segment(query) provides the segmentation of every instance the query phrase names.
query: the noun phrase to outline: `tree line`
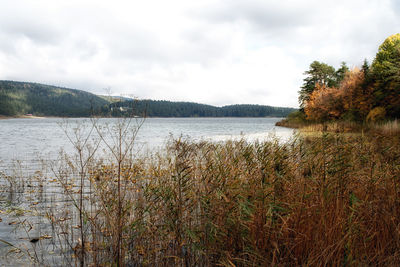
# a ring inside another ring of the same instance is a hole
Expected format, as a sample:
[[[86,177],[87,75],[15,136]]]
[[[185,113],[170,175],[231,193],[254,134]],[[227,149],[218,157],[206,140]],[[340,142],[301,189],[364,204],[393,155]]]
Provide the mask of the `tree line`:
[[[114,116],[122,116],[132,114],[136,116],[161,117],[284,117],[297,109],[292,108],[278,107],[259,105],[231,105],[220,107],[189,102],[179,102],[152,100],[128,100],[126,101],[122,101],[111,104],[111,114]]]
[[[300,111],[296,113],[296,117],[301,117],[308,121],[321,122],[332,120],[344,120],[362,122],[370,121],[373,122],[400,117],[400,34],[395,34],[390,36],[381,44],[374,60],[371,65],[365,59],[360,68],[354,68],[350,70],[344,61],[338,70],[333,67],[323,62],[315,61],[311,63],[309,69],[304,73],[306,76],[303,81],[299,95]]]

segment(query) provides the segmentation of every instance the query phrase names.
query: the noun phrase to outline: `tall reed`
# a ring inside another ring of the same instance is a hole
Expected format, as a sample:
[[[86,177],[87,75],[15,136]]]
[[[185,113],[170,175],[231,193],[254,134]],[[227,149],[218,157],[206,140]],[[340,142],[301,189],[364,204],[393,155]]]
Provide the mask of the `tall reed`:
[[[132,266],[257,266],[295,265],[299,266],[348,265],[353,266],[376,265],[381,266],[394,265],[400,262],[400,183],[400,136],[379,132],[358,136],[325,133],[320,137],[297,137],[285,144],[276,140],[251,143],[242,140],[217,143],[209,142],[195,142],[181,138],[170,140],[165,151],[139,158],[134,156],[133,147],[135,133],[124,123],[116,128],[114,141],[106,140],[104,129],[96,128],[101,140],[107,143],[112,156],[99,160],[77,165],[89,183],[90,190],[80,187],[77,203],[80,244],[78,251],[71,245],[81,264]],[[76,196],[67,185],[73,173],[62,167],[60,178],[72,197]],[[82,263],[82,254],[86,255]]]

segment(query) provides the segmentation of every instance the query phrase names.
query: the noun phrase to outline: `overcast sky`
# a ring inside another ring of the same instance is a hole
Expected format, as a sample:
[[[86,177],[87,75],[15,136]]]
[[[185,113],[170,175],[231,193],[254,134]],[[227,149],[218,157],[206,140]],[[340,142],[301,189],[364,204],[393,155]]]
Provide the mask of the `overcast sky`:
[[[361,65],[364,58],[372,61],[380,44],[390,35],[400,32],[400,0],[394,0],[224,0],[202,0],[198,1],[180,0],[101,1],[9,0],[0,0],[0,79],[36,82],[84,90],[99,94],[127,95],[149,99],[196,102],[220,106],[230,104],[255,104],[298,107],[297,92],[302,83],[303,73],[314,59],[333,65],[336,69],[343,60],[351,67]]]

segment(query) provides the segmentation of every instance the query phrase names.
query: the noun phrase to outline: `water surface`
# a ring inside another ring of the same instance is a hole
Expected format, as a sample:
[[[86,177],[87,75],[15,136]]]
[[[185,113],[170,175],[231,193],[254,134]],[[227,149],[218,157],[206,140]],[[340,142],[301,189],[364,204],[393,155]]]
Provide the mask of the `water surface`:
[[[292,135],[293,130],[286,128],[274,126],[280,118],[147,118],[141,126],[136,139],[137,147],[143,149],[154,149],[162,146],[170,136],[177,138],[181,136],[188,137],[195,141],[202,140],[221,141],[232,139],[244,138],[250,141],[258,140],[264,140],[274,135],[280,138],[287,139]],[[91,125],[90,119],[75,119],[45,118],[43,119],[14,119],[0,120],[0,166],[9,165],[11,160],[30,161],[34,161],[40,159],[55,159],[61,147],[68,152],[73,152],[73,147],[62,128],[67,124],[70,130],[74,128],[78,124],[82,124]],[[112,119],[101,119],[96,122],[100,125],[112,125],[119,120],[112,117]],[[137,125],[142,120],[138,119],[138,121],[132,121],[132,125]]]

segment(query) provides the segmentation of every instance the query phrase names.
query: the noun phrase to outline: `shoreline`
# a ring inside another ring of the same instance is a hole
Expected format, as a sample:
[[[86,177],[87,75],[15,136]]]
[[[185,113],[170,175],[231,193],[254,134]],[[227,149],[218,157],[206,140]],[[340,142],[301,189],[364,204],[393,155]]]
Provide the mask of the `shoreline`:
[[[38,119],[57,118],[72,118],[70,119],[79,118],[91,118],[89,117],[68,117],[48,116],[30,116],[26,115],[14,116],[10,116],[0,115],[0,120],[15,119]],[[133,119],[144,118],[193,118],[284,118],[282,117],[275,117],[271,116],[261,117],[215,117],[160,117],[154,116],[156,117],[132,117]],[[124,117],[94,117],[97,118],[126,118]],[[287,126],[276,125],[275,126],[285,127]],[[293,128],[291,127],[286,127],[289,128]],[[130,117],[125,117],[128,118]]]
[[[0,120],[13,119],[27,119],[25,118],[34,119],[39,119],[52,118],[50,117],[34,116],[23,115],[19,116],[10,116],[0,115]]]

